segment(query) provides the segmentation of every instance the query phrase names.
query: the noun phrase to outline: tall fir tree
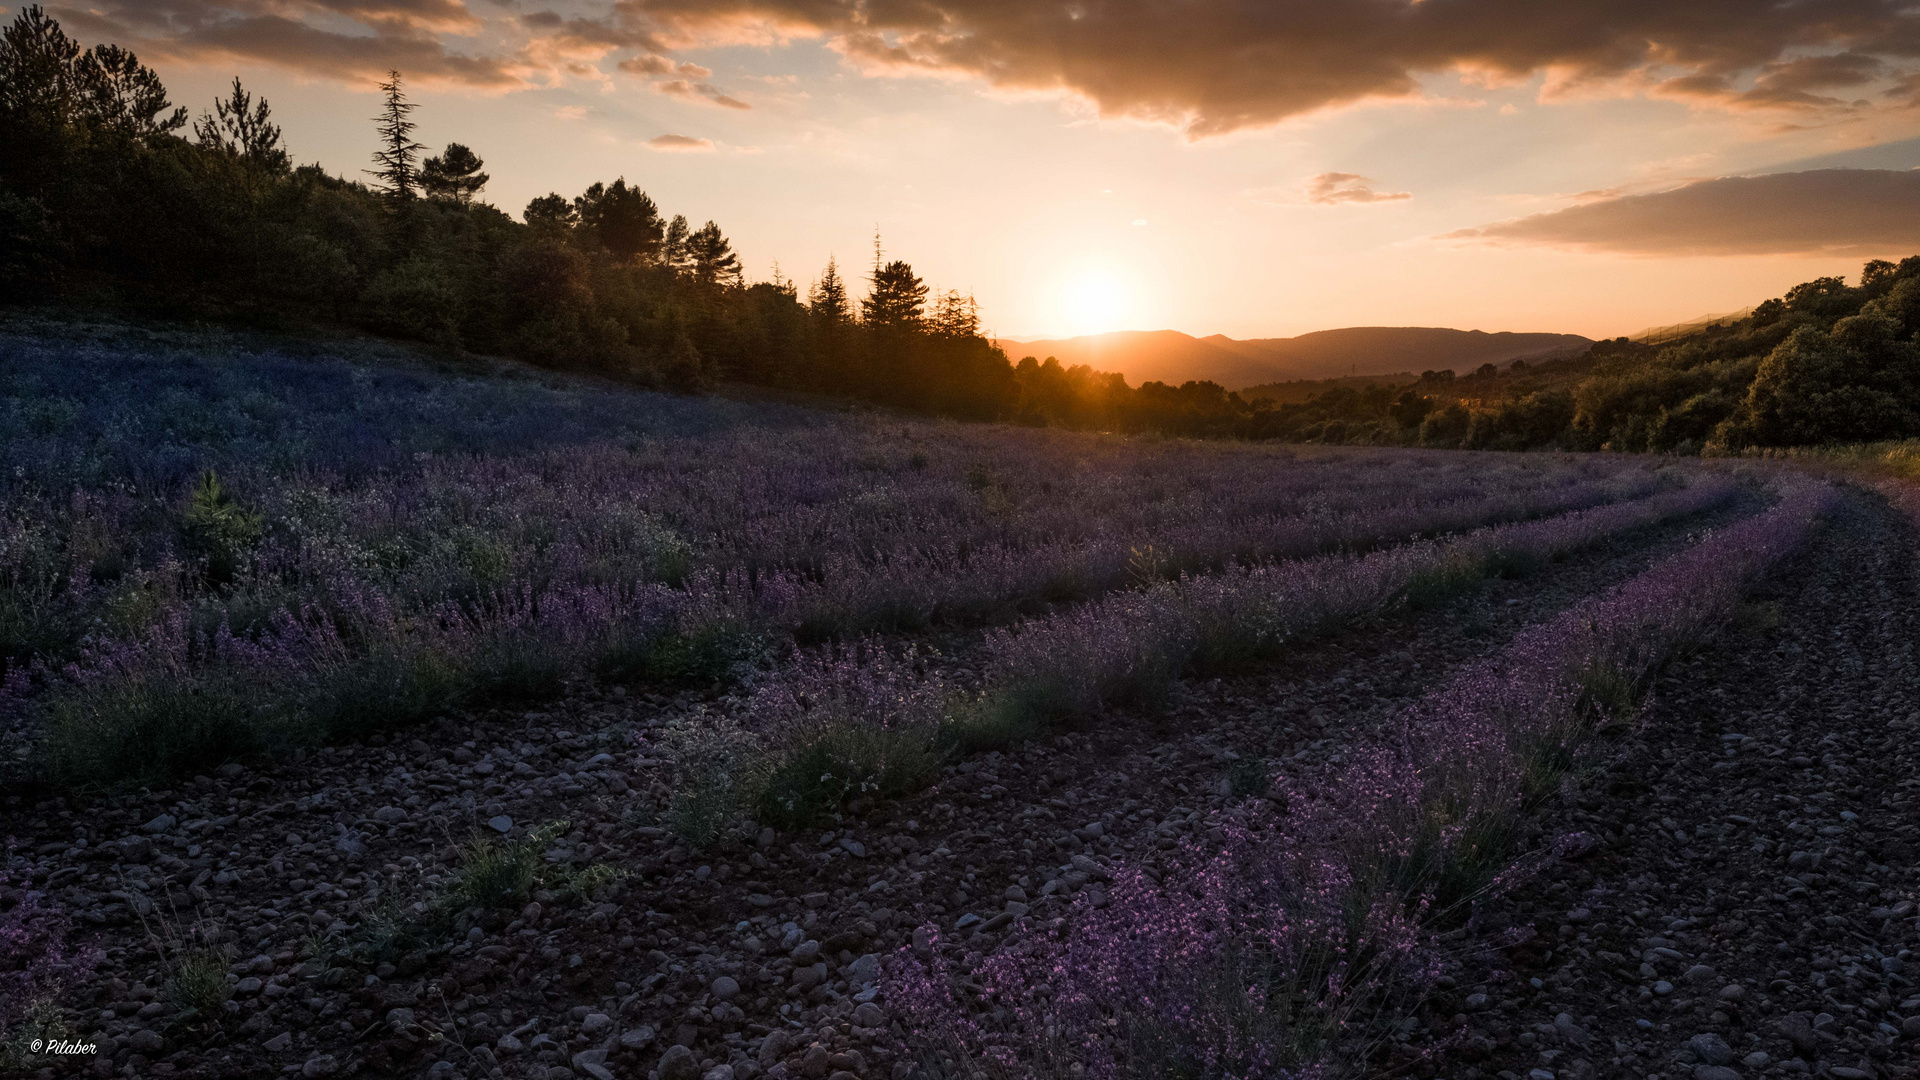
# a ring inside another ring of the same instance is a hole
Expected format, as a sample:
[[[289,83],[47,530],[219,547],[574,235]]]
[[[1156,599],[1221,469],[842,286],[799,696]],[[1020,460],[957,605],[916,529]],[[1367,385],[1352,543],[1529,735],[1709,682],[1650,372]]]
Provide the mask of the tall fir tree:
[[[844,280],[838,272],[836,259],[830,255],[829,261],[818,280],[813,285],[809,294],[809,310],[814,318],[835,325],[851,322],[854,313]]]
[[[391,70],[387,81],[379,85],[385,99],[382,110],[375,120],[381,147],[373,156],[377,169],[367,171],[381,180],[383,190],[393,202],[407,201],[415,197],[419,179],[417,162],[419,153],[427,147],[411,138],[416,125],[409,117],[417,105],[407,100],[404,94],[401,75],[397,70]]]
[[[875,269],[870,296],[862,302],[862,318],[868,325],[884,328],[916,330],[922,328],[924,306],[928,288],[904,260],[895,260]]]

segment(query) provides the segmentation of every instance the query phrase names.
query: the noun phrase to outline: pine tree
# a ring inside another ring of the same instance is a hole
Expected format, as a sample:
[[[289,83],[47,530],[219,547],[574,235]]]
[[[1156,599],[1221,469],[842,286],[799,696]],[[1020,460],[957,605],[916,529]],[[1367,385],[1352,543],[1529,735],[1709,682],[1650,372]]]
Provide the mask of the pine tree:
[[[960,338],[976,336],[979,330],[979,320],[977,304],[971,295],[964,296],[956,290],[949,290],[940,294],[935,302],[933,314],[927,319],[929,332],[942,336]]]
[[[687,270],[689,263],[688,241],[690,234],[690,228],[684,215],[675,215],[667,227],[661,250],[661,260],[663,265],[677,272]]]
[[[660,253],[664,229],[656,204],[640,188],[627,186],[622,176],[610,186],[597,182],[573,202],[581,225],[590,231],[607,251],[622,261],[652,259]]]
[[[380,179],[385,193],[395,202],[413,199],[418,181],[417,157],[426,146],[413,140],[412,133],[416,126],[409,116],[417,106],[405,99],[400,72],[394,70],[389,72],[389,79],[380,85],[385,101],[381,114],[375,118],[382,148],[372,156],[379,168],[366,171]]]
[[[557,192],[531,200],[522,215],[529,226],[565,231],[578,224],[578,214],[574,206]]]
[[[850,322],[853,316],[851,304],[843,278],[838,273],[836,260],[830,255],[829,262],[819,278],[811,288],[809,296],[809,310],[814,317],[831,324],[842,324]]]
[[[703,284],[725,287],[738,284],[742,275],[737,256],[715,222],[709,221],[687,238],[688,257],[692,275]]]
[[[480,171],[485,163],[464,144],[450,143],[441,155],[426,159],[421,168],[419,180],[427,197],[457,202],[463,205],[469,204],[490,179],[489,175]]]
[[[895,260],[875,270],[869,297],[862,301],[862,317],[871,326],[901,329],[920,329],[923,323],[923,310],[928,288],[914,273],[910,265],[902,260]]]
[[[235,76],[230,97],[223,100],[216,97],[214,114],[204,113],[194,124],[195,137],[201,146],[236,154],[272,172],[285,172],[290,166],[289,154],[280,146],[282,129],[270,121],[271,108],[264,98],[255,100]]]

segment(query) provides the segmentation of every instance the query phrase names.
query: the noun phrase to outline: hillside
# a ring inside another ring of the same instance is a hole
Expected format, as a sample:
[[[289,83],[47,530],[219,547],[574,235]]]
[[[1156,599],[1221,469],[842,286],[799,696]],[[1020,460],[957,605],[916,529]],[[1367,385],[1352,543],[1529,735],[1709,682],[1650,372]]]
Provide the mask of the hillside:
[[[1896,264],[1878,259],[1863,266],[1857,287],[1838,277],[1815,279],[1739,314],[1668,327],[1645,336],[1597,342],[1576,355],[1458,371],[1443,368],[1398,381],[1287,384],[1264,396],[1273,406],[1256,427],[1264,436],[1299,441],[1514,450],[1541,447],[1671,453],[1732,452],[1751,448],[1920,437],[1920,256]]]
[[[1191,380],[1208,380],[1233,390],[1268,383],[1476,367],[1484,363],[1502,364],[1522,356],[1531,359],[1574,353],[1592,344],[1591,339],[1571,334],[1467,331],[1425,327],[1352,327],[1310,333],[1290,338],[1234,339],[1218,334],[1200,338],[1176,331],[1125,331],[1066,339],[998,342],[1011,359],[1056,357],[1064,366],[1087,365],[1097,370],[1122,373],[1134,384],[1160,380],[1175,385]]]

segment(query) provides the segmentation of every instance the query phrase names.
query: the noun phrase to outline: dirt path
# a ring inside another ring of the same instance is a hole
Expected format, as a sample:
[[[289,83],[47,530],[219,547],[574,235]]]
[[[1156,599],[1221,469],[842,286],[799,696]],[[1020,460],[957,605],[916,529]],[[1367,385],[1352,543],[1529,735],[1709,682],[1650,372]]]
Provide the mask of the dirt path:
[[[1534,931],[1533,940],[1483,954],[1470,965],[1466,983],[1436,1005],[1435,1028],[1451,1031],[1452,1048],[1438,1061],[1437,1075],[1472,1078],[1690,1077],[1699,1080],[1811,1075],[1850,1079],[1914,1077],[1920,1053],[1920,913],[1920,659],[1920,593],[1913,528],[1875,497],[1855,492],[1846,510],[1793,565],[1750,599],[1740,622],[1717,645],[1670,670],[1618,757],[1542,818],[1548,832],[1589,830],[1606,838],[1597,855],[1546,874],[1480,917],[1481,930]]]

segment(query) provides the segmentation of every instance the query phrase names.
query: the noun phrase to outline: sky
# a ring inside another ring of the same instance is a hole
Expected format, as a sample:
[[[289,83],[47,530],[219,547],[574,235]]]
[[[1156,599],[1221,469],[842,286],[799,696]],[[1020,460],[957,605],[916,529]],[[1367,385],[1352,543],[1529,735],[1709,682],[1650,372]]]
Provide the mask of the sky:
[[[1744,308],[1815,276],[1856,275],[1863,260],[1920,254],[1920,16],[1900,0],[838,0],[85,0],[46,6],[75,38],[130,46],[197,115],[237,76],[270,101],[294,157],[352,177],[370,165],[378,82],[390,67],[402,71],[424,144],[472,146],[492,179],[481,197],[517,216],[531,198],[625,176],[669,213],[720,223],[753,278],[813,281],[830,255],[857,278],[871,267],[876,231],[887,258],[906,258],[932,287],[973,293],[989,332],[1016,340],[1138,328],[1264,338],[1350,325],[1421,325],[1612,336]]]

